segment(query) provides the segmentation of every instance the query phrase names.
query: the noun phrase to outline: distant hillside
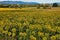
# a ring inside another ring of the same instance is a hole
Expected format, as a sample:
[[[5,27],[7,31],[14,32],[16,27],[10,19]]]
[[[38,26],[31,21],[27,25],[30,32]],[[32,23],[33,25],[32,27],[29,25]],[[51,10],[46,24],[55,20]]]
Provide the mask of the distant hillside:
[[[38,4],[40,3],[33,2],[29,2],[17,1],[0,1],[0,4]]]

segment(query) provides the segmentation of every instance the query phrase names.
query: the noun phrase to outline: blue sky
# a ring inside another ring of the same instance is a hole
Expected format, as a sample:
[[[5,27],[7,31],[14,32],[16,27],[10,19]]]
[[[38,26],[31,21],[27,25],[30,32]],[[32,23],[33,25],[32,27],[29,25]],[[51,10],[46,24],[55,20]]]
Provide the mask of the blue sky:
[[[20,1],[29,2],[33,2],[44,3],[51,3],[56,2],[60,2],[60,0],[0,0],[1,1]]]

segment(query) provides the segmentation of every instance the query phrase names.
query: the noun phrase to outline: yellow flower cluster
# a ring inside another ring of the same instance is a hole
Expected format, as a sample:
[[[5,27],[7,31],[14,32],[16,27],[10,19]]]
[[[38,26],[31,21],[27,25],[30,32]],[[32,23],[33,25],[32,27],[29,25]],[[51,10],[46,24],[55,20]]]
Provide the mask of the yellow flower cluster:
[[[26,36],[28,35],[24,32],[20,32],[19,35],[22,36]]]
[[[36,40],[36,39],[32,34],[30,37],[30,40]]]
[[[10,32],[8,32],[8,36],[11,36],[13,34]]]
[[[13,27],[12,32],[16,32],[16,28],[14,28]]]
[[[39,36],[43,37],[44,35],[44,33],[40,32],[38,32],[38,36]]]
[[[7,35],[8,33],[7,29],[5,32],[3,29],[2,33]]]

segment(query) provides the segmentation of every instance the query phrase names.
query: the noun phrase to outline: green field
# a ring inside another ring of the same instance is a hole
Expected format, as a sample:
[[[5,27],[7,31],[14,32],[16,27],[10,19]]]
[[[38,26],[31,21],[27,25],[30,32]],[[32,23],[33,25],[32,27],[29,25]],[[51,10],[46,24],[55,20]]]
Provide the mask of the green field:
[[[0,8],[0,40],[60,40],[60,8],[56,8],[46,9],[37,9],[33,7],[34,8],[28,7],[30,8],[21,8],[23,9],[17,8]]]

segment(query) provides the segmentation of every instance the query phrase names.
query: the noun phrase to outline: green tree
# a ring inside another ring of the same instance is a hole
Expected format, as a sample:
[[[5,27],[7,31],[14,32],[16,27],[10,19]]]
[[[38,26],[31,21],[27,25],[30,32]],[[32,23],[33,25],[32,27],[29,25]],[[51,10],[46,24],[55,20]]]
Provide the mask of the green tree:
[[[58,3],[53,3],[53,7],[58,7]]]

